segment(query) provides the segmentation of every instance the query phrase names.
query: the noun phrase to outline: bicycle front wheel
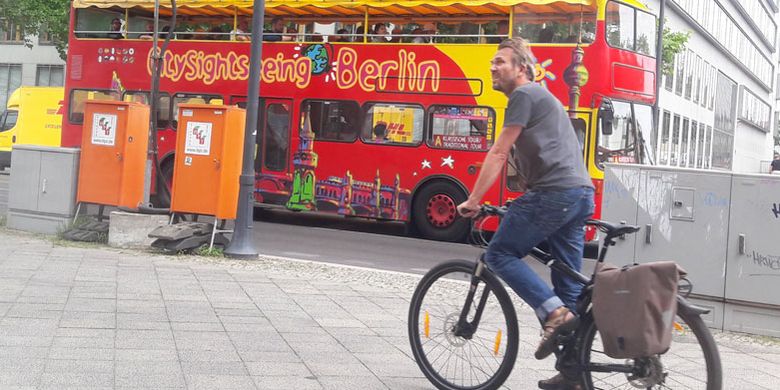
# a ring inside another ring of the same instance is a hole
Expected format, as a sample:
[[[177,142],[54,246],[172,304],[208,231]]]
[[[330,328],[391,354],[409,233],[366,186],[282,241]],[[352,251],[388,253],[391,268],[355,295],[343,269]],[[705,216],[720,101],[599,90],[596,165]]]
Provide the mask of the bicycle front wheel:
[[[408,325],[410,342],[416,362],[427,378],[439,389],[496,389],[504,383],[513,368],[518,348],[518,328],[516,314],[511,299],[498,279],[486,269],[482,272],[472,299],[467,302],[471,279],[474,274],[475,263],[462,260],[453,260],[434,267],[422,278],[413,295],[410,307]],[[468,304],[467,332],[458,331],[459,317]],[[482,312],[477,314],[481,306]]]
[[[675,389],[722,390],[722,368],[717,346],[708,328],[699,315],[685,313],[678,311],[673,331],[673,338],[669,350],[662,354],[646,358],[630,359],[612,359],[606,355],[594,321],[590,315],[587,319],[584,327],[580,360],[582,367],[586,367],[582,379],[586,389]],[[628,368],[632,372],[619,372]]]

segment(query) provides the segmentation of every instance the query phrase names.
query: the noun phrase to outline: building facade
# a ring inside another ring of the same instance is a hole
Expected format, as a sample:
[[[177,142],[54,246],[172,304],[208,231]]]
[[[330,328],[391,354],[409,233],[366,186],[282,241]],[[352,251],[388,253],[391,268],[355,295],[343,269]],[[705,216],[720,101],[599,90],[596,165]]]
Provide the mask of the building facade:
[[[11,93],[21,86],[63,86],[65,62],[60,58],[55,47],[46,36],[32,37],[33,48],[28,48],[25,44],[24,39],[20,30],[12,24],[0,19],[0,112],[5,110],[7,100]]]
[[[750,173],[765,172],[773,150],[775,125],[773,121],[778,67],[777,38],[777,0],[667,0],[665,13],[666,25],[672,32],[691,32],[686,49],[675,57],[672,71],[660,76],[659,105],[660,109],[659,122],[646,141],[650,146],[654,162],[659,165],[722,170]],[[647,5],[658,15],[661,0],[652,0]]]

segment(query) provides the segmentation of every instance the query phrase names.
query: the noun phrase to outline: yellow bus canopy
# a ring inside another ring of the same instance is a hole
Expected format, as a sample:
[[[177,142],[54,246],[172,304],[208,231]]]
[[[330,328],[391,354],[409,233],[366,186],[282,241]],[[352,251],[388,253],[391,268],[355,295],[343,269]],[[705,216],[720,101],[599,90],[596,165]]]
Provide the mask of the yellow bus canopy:
[[[395,17],[430,17],[460,15],[508,15],[510,6],[531,6],[538,13],[540,6],[549,6],[551,11],[558,13],[578,12],[581,6],[591,7],[606,0],[395,0],[304,0],[297,1],[282,0],[265,0],[266,14],[299,17],[315,16],[322,17],[356,17],[364,15],[366,11],[372,16]],[[180,13],[187,15],[216,15],[251,14],[253,4],[253,0],[177,0],[177,8]],[[154,7],[154,0],[73,0],[73,8],[97,7],[102,8],[138,8],[150,10]],[[160,0],[163,15],[169,14],[170,0]]]

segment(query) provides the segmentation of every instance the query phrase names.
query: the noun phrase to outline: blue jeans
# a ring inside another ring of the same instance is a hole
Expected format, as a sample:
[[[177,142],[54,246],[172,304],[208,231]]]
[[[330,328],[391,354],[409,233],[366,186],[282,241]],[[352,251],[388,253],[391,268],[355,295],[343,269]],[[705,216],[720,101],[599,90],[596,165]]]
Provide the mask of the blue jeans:
[[[485,256],[485,260],[490,269],[504,280],[520,297],[534,309],[537,316],[543,323],[552,311],[564,305],[574,311],[576,302],[582,287],[579,283],[553,271],[551,279],[554,287],[554,292],[522,259],[534,247],[546,239],[553,256],[577,271],[581,270],[584,241],[584,222],[594,211],[593,188],[579,187],[565,190],[531,191],[514,200],[491,241]]]

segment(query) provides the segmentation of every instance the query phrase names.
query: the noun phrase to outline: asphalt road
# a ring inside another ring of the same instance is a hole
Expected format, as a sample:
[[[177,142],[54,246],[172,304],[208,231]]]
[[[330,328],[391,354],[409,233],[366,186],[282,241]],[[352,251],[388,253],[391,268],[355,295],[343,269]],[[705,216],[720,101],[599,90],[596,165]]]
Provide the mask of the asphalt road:
[[[444,260],[458,258],[475,260],[481,251],[469,245],[425,240],[406,236],[404,224],[395,222],[379,222],[356,218],[346,218],[335,216],[292,212],[284,210],[266,210],[256,214],[254,233],[256,249],[263,254],[405,272],[423,273],[433,266]]]
[[[452,259],[476,259],[481,250],[466,244],[439,242],[407,236],[405,224],[396,222],[380,222],[363,219],[310,213],[293,212],[282,209],[265,209],[257,211],[253,231],[255,247],[260,254],[403,272],[421,274],[442,261]],[[5,216],[7,209],[9,179],[8,170],[0,172],[0,216]],[[532,260],[531,265],[542,275],[548,274],[543,266]]]

